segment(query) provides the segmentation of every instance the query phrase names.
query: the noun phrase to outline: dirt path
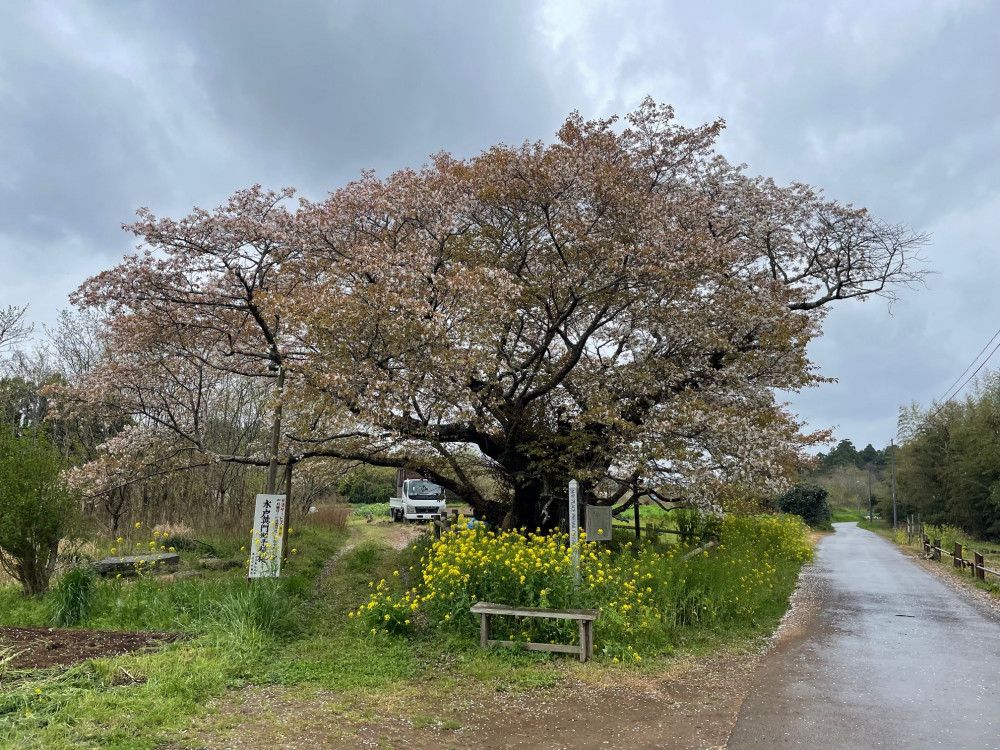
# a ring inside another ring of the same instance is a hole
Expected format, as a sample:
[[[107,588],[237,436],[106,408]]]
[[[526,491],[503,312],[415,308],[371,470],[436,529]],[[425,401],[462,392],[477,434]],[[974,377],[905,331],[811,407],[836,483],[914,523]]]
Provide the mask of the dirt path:
[[[314,592],[320,592],[324,583],[330,576],[339,560],[356,546],[361,537],[358,527],[350,527],[349,531],[351,540],[335,553],[325,564],[322,570],[316,580],[314,587]]]
[[[450,672],[448,655],[442,653],[438,676],[462,685],[445,691],[446,698],[432,686],[423,687],[419,681],[378,692],[378,697],[348,696],[306,686],[292,688],[251,686],[216,703],[218,715],[192,732],[192,744],[173,743],[172,750],[190,747],[224,750],[329,748],[333,750],[364,748],[431,750],[483,749],[552,750],[571,748],[582,750],[707,750],[724,748],[763,652],[723,653],[712,658],[685,657],[676,661],[667,673],[648,675],[627,671],[601,670],[567,661],[557,686],[519,692]],[[378,523],[351,527],[352,539],[325,567],[321,579],[328,577],[341,557],[365,539],[372,538],[399,550],[427,531],[425,526]]]
[[[193,747],[211,750],[282,750],[379,748],[383,750],[467,750],[566,750],[723,750],[753,673],[761,658],[758,652],[679,661],[669,674],[654,676],[623,673],[598,685],[572,678],[554,688],[512,694],[497,692],[482,684],[445,705],[433,695],[421,695],[420,686],[351,703],[338,694],[320,690],[304,697],[301,688],[253,687],[220,703],[215,730],[193,732],[192,744],[174,743],[170,750]]]
[[[389,522],[380,522],[374,525],[377,531],[383,532],[383,527],[387,524],[391,527],[384,531],[382,541],[396,550],[402,550],[419,537],[427,533],[429,527],[409,523]]]
[[[361,526],[353,526],[349,528],[350,540],[327,561],[316,581],[314,591],[319,592],[341,558],[356,547],[366,535],[374,538],[398,551],[403,549],[426,531],[426,527],[422,527],[414,525],[379,521],[371,525]],[[368,533],[361,533],[363,528]]]
[[[790,638],[785,639],[754,676],[752,692],[743,707],[729,744],[731,750],[795,747],[827,749],[948,747],[987,750],[1000,748],[1000,620],[989,606],[950,587],[905,556],[891,543],[852,524],[837,524],[837,533],[821,541],[816,562],[805,569],[801,583],[815,611]]]

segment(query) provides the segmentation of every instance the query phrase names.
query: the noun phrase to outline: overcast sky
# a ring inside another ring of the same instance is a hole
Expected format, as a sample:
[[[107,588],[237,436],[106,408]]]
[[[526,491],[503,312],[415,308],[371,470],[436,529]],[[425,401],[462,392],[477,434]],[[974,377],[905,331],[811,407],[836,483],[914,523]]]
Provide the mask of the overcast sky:
[[[931,234],[929,289],[905,294],[890,315],[883,301],[841,305],[828,319],[825,336],[810,349],[823,373],[840,381],[791,397],[794,409],[814,427],[836,426],[836,437],[882,446],[894,435],[899,405],[938,399],[1000,326],[1000,302],[994,292],[1000,269],[996,222],[1000,215],[1000,3],[983,0],[702,1],[436,2],[201,0],[0,2],[0,306],[29,304],[32,321],[49,324],[83,279],[115,264],[134,243],[120,228],[143,205],[160,215],[181,216],[193,206],[215,207],[235,190],[258,182],[272,188],[292,185],[314,199],[372,167],[381,173],[422,163],[439,149],[468,157],[499,141],[548,140],[571,109],[589,118],[628,112],[647,94],[674,105],[681,123],[695,125],[722,116],[729,124],[718,149],[732,161],[783,182],[798,180],[823,188],[829,197],[867,207],[879,216]]]

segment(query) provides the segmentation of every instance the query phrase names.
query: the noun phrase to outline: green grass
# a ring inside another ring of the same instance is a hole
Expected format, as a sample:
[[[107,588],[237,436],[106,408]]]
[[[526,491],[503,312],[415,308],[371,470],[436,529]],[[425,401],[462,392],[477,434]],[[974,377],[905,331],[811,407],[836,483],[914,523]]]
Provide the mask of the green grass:
[[[856,521],[857,522],[866,521],[867,515],[860,513],[854,508],[849,508],[839,507],[831,509],[831,523]]]
[[[99,581],[80,624],[93,629],[162,630],[185,632],[192,637],[155,653],[91,660],[72,667],[37,670],[7,670],[0,693],[0,747],[40,748],[60,750],[82,746],[142,750],[162,744],[163,734],[190,725],[190,716],[203,710],[205,701],[249,681],[268,682],[267,672],[285,659],[294,637],[312,630],[318,615],[308,601],[316,574],[346,538],[346,533],[304,528],[291,536],[300,551],[290,558],[281,581],[259,581],[248,587],[243,569],[169,583],[155,576]],[[16,587],[0,588],[0,624],[26,626],[48,624],[59,603],[58,590],[37,598],[24,598]]]
[[[604,656],[583,667],[567,656],[514,649],[480,649],[474,633],[427,628],[409,637],[372,633],[348,615],[373,591],[368,583],[386,578],[407,586],[417,581],[426,540],[398,552],[368,539],[343,556],[318,591],[314,583],[325,562],[345,542],[346,534],[302,527],[292,537],[299,552],[291,558],[281,583],[248,588],[241,569],[168,583],[156,578],[99,581],[83,623],[86,627],[183,631],[190,637],[154,653],[93,660],[68,668],[7,672],[0,686],[0,747],[63,750],[82,747],[146,750],[184,736],[209,699],[248,684],[281,686],[309,696],[320,690],[336,694],[337,711],[352,715],[367,712],[380,696],[421,696],[405,702],[417,712],[409,717],[414,725],[456,730],[462,718],[446,712],[456,696],[549,689],[570,678],[613,679],[622,667]],[[788,569],[777,592],[749,615],[706,626],[684,626],[671,630],[673,653],[702,653],[743,646],[771,632],[785,610],[796,572]],[[54,595],[27,599],[12,587],[0,589],[0,624],[48,625]],[[670,655],[653,656],[628,668],[653,674],[673,661]],[[240,553],[235,541],[215,548]],[[721,581],[728,573],[722,566],[714,574]],[[377,534],[361,522],[362,531]]]

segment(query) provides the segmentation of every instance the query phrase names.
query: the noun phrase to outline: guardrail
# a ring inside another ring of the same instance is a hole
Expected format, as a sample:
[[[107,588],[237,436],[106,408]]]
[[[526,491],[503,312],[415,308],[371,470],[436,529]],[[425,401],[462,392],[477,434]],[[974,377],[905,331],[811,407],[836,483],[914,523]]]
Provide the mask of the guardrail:
[[[972,574],[976,579],[985,581],[985,574],[989,573],[1000,578],[1000,571],[985,567],[984,557],[981,553],[973,551],[973,558],[970,560],[964,557],[963,546],[960,542],[955,541],[953,551],[949,551],[941,547],[939,538],[932,540],[924,534],[923,539],[924,552],[933,559],[941,562],[943,554],[952,557],[954,568],[962,570],[966,568],[971,568]]]

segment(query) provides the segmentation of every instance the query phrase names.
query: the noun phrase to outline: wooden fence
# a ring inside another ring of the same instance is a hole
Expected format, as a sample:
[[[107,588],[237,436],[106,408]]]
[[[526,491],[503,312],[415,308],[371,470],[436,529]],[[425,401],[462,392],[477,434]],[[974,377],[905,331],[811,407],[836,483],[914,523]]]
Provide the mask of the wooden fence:
[[[949,551],[940,547],[941,543],[939,539],[932,540],[924,534],[923,539],[923,546],[925,554],[938,561],[942,561],[942,554],[952,557],[954,568],[962,570],[970,568],[973,576],[979,580],[985,581],[986,572],[1000,578],[1000,571],[995,570],[985,567],[983,554],[973,551],[971,560],[964,557],[963,546],[960,542],[955,541],[953,550]]]

